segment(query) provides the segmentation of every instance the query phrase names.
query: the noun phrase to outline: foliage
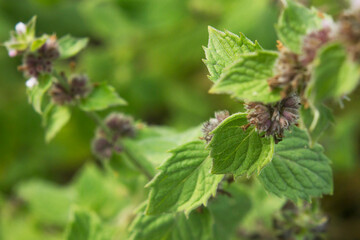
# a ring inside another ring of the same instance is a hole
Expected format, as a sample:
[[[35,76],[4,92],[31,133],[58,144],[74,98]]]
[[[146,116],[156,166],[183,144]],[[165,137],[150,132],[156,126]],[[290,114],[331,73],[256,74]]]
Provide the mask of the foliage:
[[[153,127],[126,114],[114,112],[103,118],[103,114],[126,106],[128,101],[118,94],[116,88],[99,77],[93,78],[76,68],[72,62],[91,41],[87,38],[78,38],[67,35],[61,37],[45,34],[36,37],[36,16],[27,23],[18,22],[9,40],[4,43],[10,57],[23,56],[22,64],[19,68],[27,79],[26,83],[28,99],[37,114],[42,118],[46,142],[53,140],[72,120],[72,115],[81,114],[94,120],[96,127],[91,146],[99,165],[86,164],[66,186],[38,179],[19,183],[15,194],[20,203],[0,200],[0,206],[7,210],[0,212],[0,233],[9,239],[23,239],[23,235],[10,236],[22,223],[21,219],[27,219],[28,235],[35,239],[48,239],[48,229],[54,229],[51,238],[89,240],[136,239],[234,239],[237,235],[248,240],[253,234],[269,239],[284,235],[301,225],[306,231],[290,233],[298,237],[310,238],[314,233],[312,226],[321,227],[326,221],[318,205],[312,203],[324,195],[333,193],[333,174],[331,164],[318,140],[334,120],[331,111],[326,105],[331,101],[341,101],[356,88],[359,78],[359,62],[349,50],[348,41],[342,41],[331,17],[319,12],[316,8],[309,9],[291,0],[286,0],[276,28],[279,40],[278,51],[264,49],[257,41],[251,41],[242,32],[238,35],[210,27],[208,46],[204,48],[206,58],[204,62],[209,70],[211,84],[210,93],[227,94],[244,104],[245,111],[230,115],[228,111],[217,112],[201,129],[197,127],[180,132],[167,127]],[[102,29],[103,41],[117,41],[118,34],[134,31],[140,38],[143,32],[134,30],[123,12],[118,14],[108,5],[95,3],[84,3],[83,11],[98,14],[99,20],[93,27]],[[149,30],[153,31],[157,25],[167,29],[167,24],[181,22],[176,9],[181,9],[183,3],[177,1],[169,9],[167,3],[158,10],[138,18],[139,24],[150,22]],[[312,208],[280,216],[281,226],[272,226],[287,205],[282,203],[292,201],[300,209],[301,203]],[[107,16],[117,17],[126,23],[112,40],[110,30],[115,31],[117,25],[107,26]],[[155,21],[160,9],[168,9],[168,22]],[[209,4],[193,4],[205,14],[213,15]],[[136,5],[120,1],[120,5],[132,15]],[[169,58],[180,56],[179,61],[188,61],[190,51],[183,56],[168,51]],[[166,89],[166,94],[176,98],[182,90]],[[154,87],[145,91],[156,98],[158,88]],[[154,48],[151,56],[155,63],[158,49]],[[189,108],[201,111],[195,104]],[[19,218],[12,211],[20,211]],[[100,55],[96,62],[102,64]],[[285,215],[290,219],[283,222]],[[87,124],[85,120],[77,124]]]

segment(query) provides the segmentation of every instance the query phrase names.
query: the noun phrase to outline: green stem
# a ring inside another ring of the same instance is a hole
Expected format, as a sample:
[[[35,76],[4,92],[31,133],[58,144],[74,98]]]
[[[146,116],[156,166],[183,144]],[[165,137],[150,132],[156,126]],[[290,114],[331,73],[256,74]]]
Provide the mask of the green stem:
[[[149,180],[151,180],[153,177],[151,173],[145,168],[141,164],[132,153],[125,148],[124,148],[123,152],[132,163],[136,167],[137,167],[139,171],[145,175],[148,179]]]

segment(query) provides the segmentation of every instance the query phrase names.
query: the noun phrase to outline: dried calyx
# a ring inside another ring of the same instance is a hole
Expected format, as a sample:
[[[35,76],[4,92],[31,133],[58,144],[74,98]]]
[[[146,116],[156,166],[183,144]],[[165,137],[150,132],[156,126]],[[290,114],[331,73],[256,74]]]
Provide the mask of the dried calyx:
[[[105,119],[105,123],[106,131],[104,129],[99,127],[96,131],[96,136],[92,144],[92,148],[95,155],[102,159],[109,159],[115,153],[121,153],[123,149],[120,142],[124,138],[131,138],[135,137],[136,131],[134,124],[133,118],[125,115],[121,113],[112,113]]]
[[[251,125],[255,126],[256,130],[261,133],[265,133],[265,136],[273,136],[276,143],[280,141],[284,135],[284,131],[289,129],[292,125],[296,124],[299,117],[300,98],[297,95],[293,94],[291,96],[287,97],[280,101],[276,103],[272,104],[266,104],[259,102],[253,102],[245,103],[245,107],[247,110],[248,115],[247,116],[249,124],[243,127],[246,129]]]
[[[222,111],[219,111],[215,113],[215,118],[212,118],[208,121],[203,124],[202,133],[203,131],[203,139],[208,143],[210,142],[213,136],[211,133],[218,125],[228,117],[229,117],[229,112],[226,110]]]
[[[27,77],[37,77],[43,73],[51,73],[53,69],[53,61],[57,59],[60,55],[57,42],[55,36],[48,39],[36,52],[30,52],[25,54],[23,60],[23,65],[18,68],[23,71]]]
[[[354,8],[356,9],[346,11],[339,17],[338,26],[338,36],[339,38],[344,44],[348,50],[348,52],[352,55],[354,60],[359,61],[360,61],[360,8]]]
[[[276,75],[268,80],[268,83],[271,89],[282,89],[282,96],[283,98],[294,92],[298,93],[302,97],[306,87],[310,79],[311,64],[315,58],[319,48],[331,40],[331,28],[327,26],[311,32],[304,37],[301,54],[294,53],[282,45],[282,44],[279,40],[277,45],[279,52],[279,57],[275,66]]]
[[[50,91],[50,95],[55,103],[59,105],[69,104],[75,100],[83,98],[87,96],[87,95],[91,90],[91,89],[88,78],[86,76],[82,75],[78,75],[72,76],[70,80],[69,81],[63,72],[59,77],[63,80],[56,83],[54,83]]]

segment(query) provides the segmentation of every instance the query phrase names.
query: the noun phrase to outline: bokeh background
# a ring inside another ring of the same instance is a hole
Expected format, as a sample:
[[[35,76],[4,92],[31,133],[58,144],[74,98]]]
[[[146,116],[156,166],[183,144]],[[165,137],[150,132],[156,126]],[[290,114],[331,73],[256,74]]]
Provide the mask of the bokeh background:
[[[87,74],[94,81],[105,81],[115,86],[120,95],[127,99],[129,106],[120,109],[150,124],[170,126],[180,130],[195,126],[211,117],[215,110],[228,109],[232,112],[241,110],[241,104],[233,101],[227,96],[207,94],[212,83],[207,79],[207,70],[202,61],[204,54],[202,47],[207,44],[207,26],[211,25],[219,29],[226,29],[235,33],[242,32],[252,40],[258,40],[264,48],[274,49],[276,42],[274,27],[279,13],[280,5],[278,1],[272,0],[10,0],[0,0],[0,42],[8,39],[10,31],[19,20],[25,22],[34,15],[38,15],[37,34],[48,33],[56,33],[60,37],[68,33],[77,37],[90,37],[90,46],[76,58],[76,70]],[[34,178],[46,179],[59,184],[65,184],[71,180],[75,172],[85,163],[95,161],[92,155],[89,142],[93,136],[95,124],[80,112],[75,112],[70,122],[51,144],[45,144],[40,117],[27,102],[25,81],[17,69],[22,59],[8,57],[6,50],[3,47],[0,51],[0,213],[4,208],[6,202],[13,198],[18,185]],[[360,118],[359,89],[350,96],[351,102],[345,102],[345,108],[341,110],[338,104],[333,104],[336,122],[321,139],[327,154],[333,161],[335,180],[335,195],[323,198],[323,208],[330,217],[329,239],[360,239],[360,154]],[[340,0],[311,0],[302,2],[315,6],[335,16],[347,7],[347,2]],[[3,239],[15,239],[7,236]]]

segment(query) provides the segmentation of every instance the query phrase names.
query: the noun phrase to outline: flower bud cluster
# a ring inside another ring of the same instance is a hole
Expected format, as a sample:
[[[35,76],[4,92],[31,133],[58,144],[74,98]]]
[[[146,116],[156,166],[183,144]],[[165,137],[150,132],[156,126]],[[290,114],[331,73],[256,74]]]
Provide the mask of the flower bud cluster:
[[[295,205],[292,201],[287,201],[282,208],[273,218],[273,227],[279,239],[289,240],[294,239],[301,234],[303,237],[303,239],[325,239],[324,235],[327,229],[328,223],[328,218],[324,215],[317,209],[313,209],[312,205],[308,203],[304,203],[299,206]]]
[[[127,116],[121,113],[111,113],[105,120],[105,127],[107,128],[108,132],[101,128],[97,129],[95,139],[93,140],[92,147],[94,154],[100,158],[104,159],[108,159],[115,153],[121,153],[123,149],[120,142],[122,138],[127,138],[127,137],[131,138],[135,137],[136,131],[134,125],[133,119],[129,116]]]
[[[311,64],[315,58],[318,50],[322,46],[331,40],[331,29],[328,25],[322,28],[309,33],[309,34],[304,37],[302,48],[302,53],[298,54],[291,51],[282,45],[281,42],[278,42],[279,56],[275,68],[276,75],[268,80],[268,83],[271,89],[280,88],[282,89],[282,96],[284,97],[288,96],[294,92],[300,94],[298,95],[303,96],[306,86],[310,79],[310,74]]]
[[[203,124],[202,133],[203,131],[203,139],[208,143],[210,142],[213,136],[211,133],[218,125],[228,117],[229,117],[229,112],[226,110],[222,111],[220,111],[215,113],[215,118],[212,118],[208,121]]]
[[[47,42],[46,42],[35,52],[26,53],[23,60],[23,64],[20,68],[20,70],[23,70],[27,76],[37,78],[40,74],[45,73],[51,73],[53,69],[53,61],[57,59],[60,55],[58,48],[58,45],[55,38],[49,38]]]
[[[72,77],[71,78],[69,82],[65,76],[66,75],[61,75],[63,76],[59,76],[65,81],[54,83],[49,93],[54,103],[58,104],[59,105],[69,104],[73,102],[75,100],[83,98],[87,96],[91,89],[89,85],[89,81],[87,77],[83,75],[76,75]]]
[[[274,104],[266,104],[259,102],[250,102],[245,104],[245,108],[247,109],[249,125],[244,127],[251,125],[255,126],[256,130],[261,133],[265,133],[266,136],[273,136],[276,142],[280,142],[284,135],[284,131],[289,129],[292,125],[296,124],[299,117],[300,98],[296,95],[292,95]]]
[[[345,45],[347,47],[348,51],[353,57],[354,60],[359,61],[360,61],[360,8],[354,8],[356,9],[346,11],[339,17],[338,28],[338,35],[340,39]]]

